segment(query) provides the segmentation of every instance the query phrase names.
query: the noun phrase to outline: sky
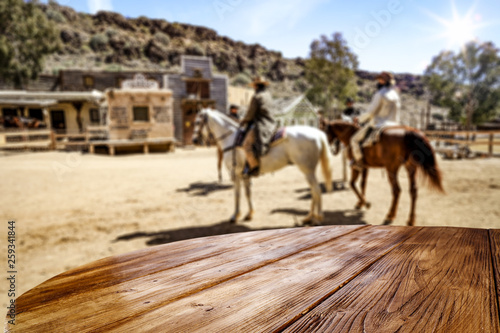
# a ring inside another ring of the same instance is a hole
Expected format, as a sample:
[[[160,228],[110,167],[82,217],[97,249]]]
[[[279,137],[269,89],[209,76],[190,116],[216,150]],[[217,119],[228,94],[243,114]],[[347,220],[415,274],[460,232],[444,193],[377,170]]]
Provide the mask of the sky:
[[[335,32],[341,32],[348,45],[358,56],[359,68],[363,70],[421,74],[436,55],[445,50],[459,51],[464,43],[471,40],[482,42],[490,41],[500,48],[500,0],[478,0],[474,1],[456,0],[310,0],[164,0],[57,0],[61,4],[82,12],[95,13],[100,10],[108,10],[118,12],[127,17],[145,16],[175,22],[204,26],[215,30],[220,34],[249,44],[258,43],[269,49],[282,52],[285,58],[308,57],[311,42],[323,35],[331,36]]]

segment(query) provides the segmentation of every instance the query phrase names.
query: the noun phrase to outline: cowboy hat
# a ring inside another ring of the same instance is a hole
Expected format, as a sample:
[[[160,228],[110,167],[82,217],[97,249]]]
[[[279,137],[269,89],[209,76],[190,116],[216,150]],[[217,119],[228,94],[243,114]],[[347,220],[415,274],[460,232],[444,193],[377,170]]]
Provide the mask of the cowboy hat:
[[[389,72],[384,71],[377,75],[375,79],[382,79],[386,82],[392,84],[390,85],[395,85],[396,81],[395,82],[395,78],[393,74]]]
[[[253,81],[250,85],[251,86],[255,87],[255,86],[260,84],[265,86],[269,85],[269,81],[263,76],[259,75],[260,76],[256,76]]]

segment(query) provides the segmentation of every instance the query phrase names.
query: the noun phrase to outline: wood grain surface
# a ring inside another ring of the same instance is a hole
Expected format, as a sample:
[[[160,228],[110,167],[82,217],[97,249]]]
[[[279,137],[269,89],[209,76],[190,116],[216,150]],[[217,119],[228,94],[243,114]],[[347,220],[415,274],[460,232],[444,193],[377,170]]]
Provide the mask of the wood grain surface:
[[[494,276],[496,288],[497,300],[497,306],[499,310],[499,317],[500,315],[500,228],[495,230],[489,230],[492,258],[494,269]]]
[[[63,324],[67,331],[89,331],[123,321],[130,320],[139,315],[247,272],[328,241],[360,228],[362,226],[348,226],[350,227],[290,229],[263,231],[196,239],[159,246],[125,255],[107,258],[60,275],[27,292],[16,300],[17,308],[16,325],[9,328],[13,331],[22,332],[26,329],[35,329],[40,332],[48,332]]]
[[[195,239],[157,246],[100,260],[56,276],[17,298],[16,326],[5,326],[8,332],[322,332],[499,332],[500,230],[380,226],[327,226],[259,231]]]
[[[289,328],[286,332],[473,332],[499,332],[498,312],[492,275],[491,256],[487,230],[448,228],[427,228],[422,230],[395,249]]]

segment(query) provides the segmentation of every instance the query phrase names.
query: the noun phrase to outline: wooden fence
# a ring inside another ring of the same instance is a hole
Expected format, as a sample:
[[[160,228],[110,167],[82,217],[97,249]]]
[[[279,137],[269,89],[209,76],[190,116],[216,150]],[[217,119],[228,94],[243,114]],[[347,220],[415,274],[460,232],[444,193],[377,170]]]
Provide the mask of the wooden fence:
[[[426,131],[425,133],[429,140],[437,142],[438,148],[443,143],[446,145],[457,145],[467,147],[473,147],[478,148],[487,147],[487,153],[489,156],[493,156],[495,145],[500,145],[500,131],[495,131]]]
[[[143,153],[149,153],[150,148],[158,152],[158,147],[167,151],[174,151],[176,142],[175,138],[148,138],[132,140],[109,140],[106,126],[89,126],[84,133],[75,132],[71,133],[59,133],[53,130],[48,129],[40,130],[11,130],[0,132],[0,150],[87,150],[93,154],[96,147],[105,147],[112,156],[115,152],[115,148],[123,149],[129,147],[142,147]]]
[[[105,140],[107,137],[107,131],[105,127],[89,127],[85,132],[81,133],[77,132],[73,133],[62,133],[49,129],[38,129],[8,130],[0,132],[0,149],[7,150],[45,150],[81,148],[88,148],[89,143],[93,140]]]
[[[54,149],[54,134],[52,130],[42,129],[40,130],[12,130],[0,132],[0,149],[9,149],[14,150],[31,149],[29,150],[48,149],[46,150]]]

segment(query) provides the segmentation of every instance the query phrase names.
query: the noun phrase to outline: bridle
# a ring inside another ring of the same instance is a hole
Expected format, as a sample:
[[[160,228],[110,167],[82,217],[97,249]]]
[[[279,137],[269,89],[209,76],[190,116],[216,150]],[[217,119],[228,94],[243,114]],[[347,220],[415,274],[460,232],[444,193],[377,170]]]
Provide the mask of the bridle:
[[[340,149],[340,143],[341,141],[338,136],[331,128],[332,125],[328,122],[324,122],[324,126],[323,131],[326,133],[327,137],[331,135],[332,136],[332,140],[331,145],[333,145],[335,149],[334,149],[333,153],[334,155],[338,154],[338,153]]]
[[[207,131],[209,135],[215,139],[215,141],[218,141],[223,140],[233,134],[233,132],[232,131],[228,131],[222,135],[218,137],[215,137],[208,123],[208,117],[206,113],[204,113],[203,115],[202,113],[201,123],[199,123],[199,125],[198,129],[195,134],[197,134],[197,141],[201,142],[203,138],[202,134],[203,130],[203,127],[206,126]],[[223,152],[225,152],[231,150],[235,148],[234,144],[228,147],[224,148],[223,147]]]

